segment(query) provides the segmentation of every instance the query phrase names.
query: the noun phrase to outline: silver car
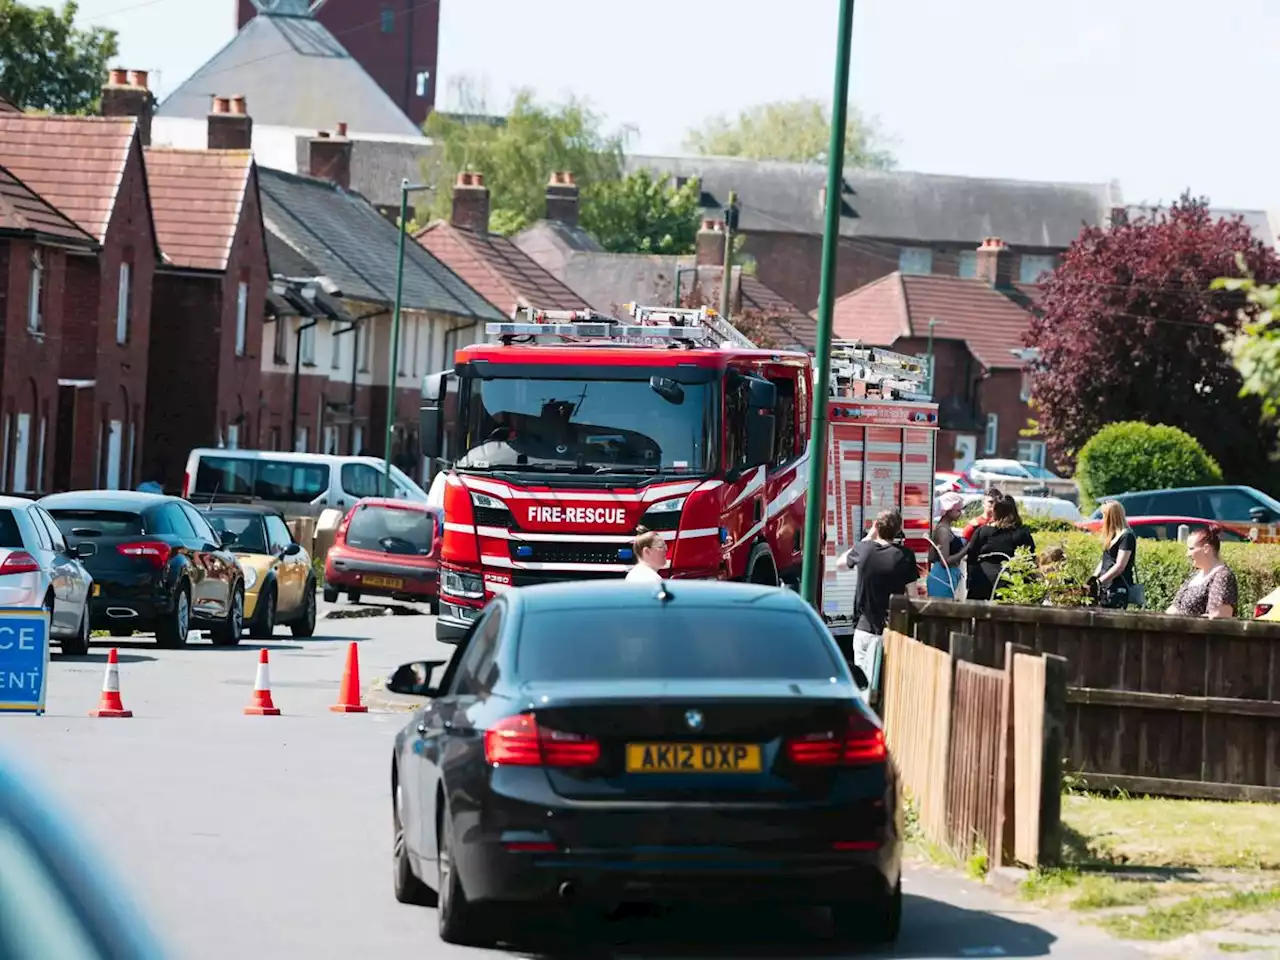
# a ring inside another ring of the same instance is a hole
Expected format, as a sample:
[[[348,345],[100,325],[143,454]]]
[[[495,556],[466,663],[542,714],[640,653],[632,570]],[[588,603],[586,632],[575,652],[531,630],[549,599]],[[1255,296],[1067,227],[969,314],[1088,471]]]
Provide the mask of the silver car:
[[[89,602],[93,587],[92,578],[77,558],[69,552],[64,537],[50,515],[33,501],[12,497],[0,497],[0,607],[41,607],[50,613],[51,641],[58,642],[64,655],[82,655],[88,651],[90,637]]]

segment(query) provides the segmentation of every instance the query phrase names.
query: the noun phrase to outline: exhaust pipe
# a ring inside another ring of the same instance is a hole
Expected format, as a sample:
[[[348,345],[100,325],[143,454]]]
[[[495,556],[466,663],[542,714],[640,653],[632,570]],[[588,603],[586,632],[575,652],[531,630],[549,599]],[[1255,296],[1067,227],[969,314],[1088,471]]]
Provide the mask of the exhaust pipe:
[[[561,883],[558,889],[558,896],[561,902],[566,903],[572,903],[576,898],[576,885],[571,881],[566,881]]]

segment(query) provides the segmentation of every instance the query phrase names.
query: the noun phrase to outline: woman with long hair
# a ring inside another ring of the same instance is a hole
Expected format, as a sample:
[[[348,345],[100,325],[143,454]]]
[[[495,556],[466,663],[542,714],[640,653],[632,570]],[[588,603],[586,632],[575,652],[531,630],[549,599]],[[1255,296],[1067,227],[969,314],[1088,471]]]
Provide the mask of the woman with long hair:
[[[1125,609],[1130,605],[1136,581],[1136,536],[1129,527],[1124,507],[1118,501],[1108,501],[1102,505],[1102,522],[1100,532],[1102,555],[1094,573],[1097,583],[1097,600],[1099,606],[1111,609]]]
[[[938,498],[937,507],[938,518],[933,530],[929,555],[930,565],[927,580],[928,596],[953,599],[962,579],[961,561],[969,549],[968,544],[954,530],[953,525],[962,516],[965,504],[962,496],[950,491]]]
[[[1005,565],[1020,547],[1027,547],[1033,554],[1036,549],[1034,538],[1021,519],[1015,500],[1009,496],[1003,496],[993,504],[991,520],[976,530],[970,543],[968,558],[968,577],[967,598],[973,600],[992,600],[998,580]]]

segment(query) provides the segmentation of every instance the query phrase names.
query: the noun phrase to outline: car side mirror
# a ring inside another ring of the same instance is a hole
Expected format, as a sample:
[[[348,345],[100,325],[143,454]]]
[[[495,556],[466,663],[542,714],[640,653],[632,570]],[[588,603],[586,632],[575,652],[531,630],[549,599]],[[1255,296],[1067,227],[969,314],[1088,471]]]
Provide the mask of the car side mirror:
[[[432,660],[434,661],[415,661],[401,665],[385,683],[386,689],[391,692],[403,695],[423,697],[431,697],[437,695],[437,690],[430,684],[434,670],[445,665],[446,661]]]
[[[1250,519],[1254,522],[1263,523],[1270,522],[1273,518],[1272,512],[1266,508],[1261,506],[1255,506],[1249,510]]]
[[[296,542],[292,542],[282,551],[282,556],[286,557],[295,556],[301,553],[302,549],[301,545]]]
[[[866,692],[870,686],[870,682],[862,668],[855,664],[851,664],[851,670],[855,684],[861,692]]]

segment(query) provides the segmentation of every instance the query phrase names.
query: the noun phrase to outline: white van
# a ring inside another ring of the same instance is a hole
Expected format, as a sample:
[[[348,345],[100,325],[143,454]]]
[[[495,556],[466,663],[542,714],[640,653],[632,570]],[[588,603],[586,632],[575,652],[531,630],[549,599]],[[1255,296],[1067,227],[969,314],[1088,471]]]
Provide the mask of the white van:
[[[316,516],[327,508],[345,509],[364,497],[388,496],[426,503],[427,493],[393,463],[390,468],[390,490],[383,492],[384,460],[372,457],[236,449],[198,448],[189,453],[183,484],[183,496],[196,502],[217,497],[251,497],[276,507],[287,514]]]

